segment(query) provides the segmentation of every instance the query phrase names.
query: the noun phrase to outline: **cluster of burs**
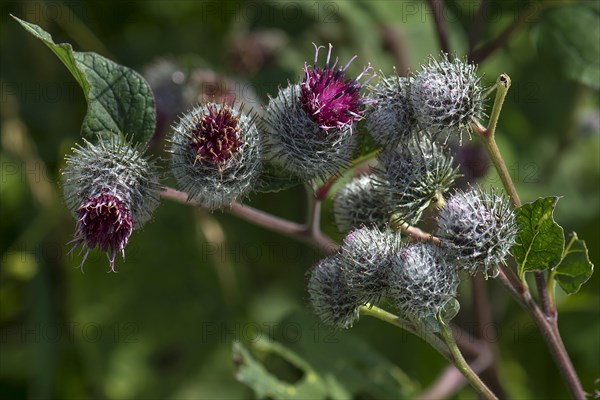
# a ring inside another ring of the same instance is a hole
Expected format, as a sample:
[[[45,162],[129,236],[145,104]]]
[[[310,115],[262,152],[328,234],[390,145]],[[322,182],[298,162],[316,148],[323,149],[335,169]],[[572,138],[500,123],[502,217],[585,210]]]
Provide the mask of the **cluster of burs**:
[[[312,306],[324,322],[339,327],[348,327],[357,319],[360,305],[373,305],[385,297],[410,319],[428,320],[456,307],[455,297],[461,271],[494,276],[497,264],[505,260],[516,234],[515,216],[506,198],[491,190],[474,189],[447,194],[459,173],[444,145],[451,138],[461,141],[464,135],[470,135],[472,120],[483,117],[483,91],[474,66],[442,54],[437,60],[432,58],[417,72],[407,77],[375,73],[369,64],[356,78],[348,78],[347,69],[354,59],[343,65],[332,59],[332,47],[327,49],[317,46],[313,64],[304,66],[302,79],[281,89],[261,112],[249,112],[232,104],[206,103],[194,107],[174,124],[168,143],[171,171],[181,191],[187,193],[189,200],[211,210],[222,209],[247,197],[259,184],[266,164],[274,165],[307,182],[323,182],[347,170],[360,152],[358,125],[362,123],[379,147],[377,162],[368,175],[359,176],[339,189],[334,198],[335,220],[341,232],[347,233],[340,251],[322,260],[312,269],[308,286]],[[145,156],[144,149],[134,147],[123,138],[109,136],[94,143],[86,142],[67,157],[63,173],[66,203],[77,220],[74,247],[80,246],[86,257],[91,248],[98,247],[107,254],[113,272],[116,253],[123,253],[132,232],[149,220],[158,203],[161,186],[154,161]],[[434,234],[440,241],[414,242],[401,236],[400,230],[419,224],[426,210],[439,206]],[[319,65],[320,50],[327,52],[324,65]]]

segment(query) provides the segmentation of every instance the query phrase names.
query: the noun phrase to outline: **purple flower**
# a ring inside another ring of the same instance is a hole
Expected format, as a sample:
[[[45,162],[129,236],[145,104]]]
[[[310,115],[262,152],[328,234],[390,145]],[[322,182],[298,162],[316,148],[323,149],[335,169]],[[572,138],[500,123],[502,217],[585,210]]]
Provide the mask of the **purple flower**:
[[[71,243],[75,243],[71,251],[81,244],[85,254],[81,263],[81,268],[91,249],[99,246],[109,259],[111,272],[115,272],[114,265],[117,252],[121,253],[125,257],[124,250],[134,227],[134,222],[130,211],[118,197],[105,191],[105,192],[95,197],[88,198],[77,210],[78,217],[75,236]]]
[[[196,153],[195,162],[207,160],[217,164],[228,160],[237,150],[242,144],[239,138],[239,118],[234,115],[229,107],[222,107],[216,111],[209,103],[207,106],[207,113],[202,115],[196,119],[190,133],[191,137],[191,146]]]
[[[333,47],[330,43],[325,68],[317,68],[319,51],[323,46],[315,46],[316,52],[313,66],[310,70],[306,63],[304,67],[304,79],[300,85],[300,102],[303,109],[313,121],[317,123],[321,129],[327,133],[333,129],[338,130],[351,129],[353,122],[363,119],[364,107],[366,100],[360,96],[359,91],[363,84],[358,82],[371,68],[370,63],[356,79],[345,79],[345,71],[354,60],[356,55],[343,67],[336,68],[338,61],[337,57],[332,67],[330,64],[331,52]],[[364,84],[368,83],[369,79]]]

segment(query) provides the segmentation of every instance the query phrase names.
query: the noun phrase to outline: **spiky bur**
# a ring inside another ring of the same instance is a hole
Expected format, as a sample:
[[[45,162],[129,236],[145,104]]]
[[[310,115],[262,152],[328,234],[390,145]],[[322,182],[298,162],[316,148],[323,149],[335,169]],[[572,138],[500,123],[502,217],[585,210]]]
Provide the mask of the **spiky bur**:
[[[438,227],[436,234],[442,241],[442,245],[450,258],[454,259],[459,268],[473,274],[480,272],[487,276],[495,277],[498,272],[497,267],[499,263],[503,263],[515,241],[518,230],[515,214],[506,195],[500,194],[491,189],[487,191],[480,188],[464,191],[457,191],[448,201],[444,208],[440,212],[437,219]]]
[[[381,230],[375,227],[362,227],[349,233],[344,240],[340,251],[322,260],[314,267],[309,278],[308,289],[312,306],[316,313],[324,323],[339,328],[348,328],[358,319],[360,306],[370,304],[376,304],[387,292],[389,273],[393,256],[401,247],[400,234],[389,230]]]
[[[384,147],[395,147],[401,142],[406,140],[416,126],[416,122],[410,101],[408,97],[409,82],[409,78],[401,77],[394,75],[389,77],[384,77],[371,89],[370,98],[374,101],[366,113],[366,127],[377,143]]]
[[[174,127],[171,139],[171,170],[179,185],[179,188],[187,193],[189,198],[212,210],[225,207],[247,195],[257,181],[261,171],[262,147],[257,126],[253,117],[243,114],[242,111],[228,105],[210,103],[194,108],[182,116],[178,124]]]
[[[450,60],[447,54],[442,53],[439,61],[430,56],[429,62],[414,76],[410,86],[409,96],[416,118],[421,128],[429,131],[435,134],[444,133],[447,137],[456,132],[461,142],[464,133],[471,134],[471,121],[482,118],[484,106],[483,102],[484,92],[481,82],[481,78],[477,76],[475,65],[469,64],[458,58]]]
[[[378,190],[385,192],[390,196],[394,213],[393,217],[394,221],[415,225],[420,219],[423,213],[432,203],[441,202],[443,194],[451,187],[458,175],[457,169],[453,167],[453,158],[438,144],[428,139],[426,134],[421,137],[414,137],[402,148],[383,151],[379,156],[380,166],[376,168],[376,172],[382,179],[375,181]]]
[[[356,145],[356,138],[353,134],[353,124],[363,118],[364,107],[368,100],[360,96],[359,91],[362,85],[358,82],[370,69],[370,65],[355,79],[346,79],[346,69],[354,58],[346,66],[337,68],[337,60],[330,66],[331,44],[324,69],[317,66],[319,47],[316,48],[315,62],[312,69],[305,65],[303,81],[299,84],[291,84],[284,89],[280,89],[278,95],[270,100],[265,112],[266,132],[266,140],[268,151],[273,161],[305,180],[311,180],[317,178],[324,180],[350,164]]]
[[[448,262],[442,250],[437,246],[428,242],[419,242],[406,246],[394,255],[389,275],[389,283],[388,296],[401,312],[405,316],[423,323],[434,320],[439,313],[447,314],[446,309],[457,305],[455,300],[459,279],[455,267]],[[457,310],[446,317],[450,319]]]
[[[333,211],[336,224],[340,232],[345,233],[362,225],[383,228],[389,221],[392,210],[390,201],[386,192],[378,189],[375,184],[373,175],[364,175],[354,178],[348,183],[343,186],[336,194],[333,201]]]
[[[374,226],[368,227],[364,226],[352,231],[344,238],[340,253],[342,261],[340,265],[347,282],[349,292],[357,304],[377,304],[387,291],[392,258],[401,249],[400,233],[385,229],[380,229]]]
[[[322,260],[315,266],[311,272],[308,283],[308,292],[313,310],[323,323],[339,328],[349,328],[359,317],[359,313],[358,308],[360,305],[352,295],[349,289],[348,283],[345,275],[340,267],[342,262],[339,252]]]
[[[142,150],[131,146],[123,139],[115,135],[107,139],[98,138],[98,143],[85,142],[73,149],[73,154],[66,157],[66,166],[62,172],[65,203],[77,220],[72,251],[79,246],[84,255],[80,267],[82,267],[91,249],[98,247],[106,254],[109,260],[111,273],[115,271],[115,257],[118,252],[125,258],[125,247],[133,230],[142,227],[150,218],[159,203],[159,193],[158,174],[153,163],[144,157]]]

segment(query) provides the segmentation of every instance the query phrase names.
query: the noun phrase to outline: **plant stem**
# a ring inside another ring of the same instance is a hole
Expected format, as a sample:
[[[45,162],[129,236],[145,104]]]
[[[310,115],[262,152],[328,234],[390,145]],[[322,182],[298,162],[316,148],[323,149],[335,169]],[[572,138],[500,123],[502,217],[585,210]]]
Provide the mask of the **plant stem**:
[[[443,341],[430,330],[419,327],[412,322],[403,319],[387,311],[376,306],[367,305],[369,306],[361,306],[359,309],[361,315],[367,315],[379,319],[409,332],[423,339],[441,354],[445,358],[452,363],[452,357]]]
[[[257,225],[306,243],[318,248],[326,253],[330,253],[339,250],[339,245],[325,235],[320,231],[307,226],[283,219],[265,212],[237,202],[233,202],[229,208],[222,210]],[[160,193],[162,197],[184,204],[195,206],[199,206],[195,201],[188,201],[186,193],[168,187]]]
[[[545,309],[543,313],[531,296],[524,280],[519,280],[511,269],[505,266],[501,266],[501,281],[508,287],[510,292],[517,300],[531,315],[543,336],[556,363],[572,394],[575,399],[585,399],[585,393],[562,341],[558,329],[556,313],[552,311],[551,301],[547,291],[548,287],[542,273],[538,271],[534,272],[537,289],[541,303]],[[497,93],[487,129],[481,129],[480,125],[473,123],[473,129],[483,140],[489,155],[495,166],[514,207],[520,207],[521,202],[505,163],[495,141],[495,132],[501,109],[510,85],[510,78],[505,74],[501,74],[497,81]]]
[[[441,329],[441,334],[442,338],[447,345],[451,353],[454,364],[476,390],[487,399],[497,399],[493,392],[483,383],[479,377],[471,368],[462,355],[455,341],[451,330],[447,324],[438,316],[439,325]]]
[[[426,0],[433,14],[436,32],[440,48],[444,53],[450,53],[450,49],[443,11],[443,5],[442,0]]]

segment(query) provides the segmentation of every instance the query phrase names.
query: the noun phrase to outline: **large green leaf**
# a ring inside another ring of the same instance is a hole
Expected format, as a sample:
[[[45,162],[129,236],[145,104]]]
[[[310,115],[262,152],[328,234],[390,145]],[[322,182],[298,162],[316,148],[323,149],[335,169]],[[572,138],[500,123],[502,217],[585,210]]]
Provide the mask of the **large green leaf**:
[[[83,90],[88,105],[88,109],[82,124],[81,134],[89,140],[95,140],[98,135],[107,136],[114,134],[122,135],[137,143],[146,144],[155,130],[155,102],[150,88],[142,76],[130,68],[117,64],[95,53],[89,52],[77,52],[73,50],[70,44],[55,44],[51,35],[38,26],[27,22],[13,16],[26,30],[46,44],[64,64],[68,68]]]
[[[516,243],[512,249],[512,253],[518,264],[520,277],[525,271],[544,270],[553,267],[561,260],[564,246],[564,236],[563,229],[553,220],[553,212],[559,197],[548,197],[546,198],[540,198],[534,202],[525,204],[517,210],[517,221],[519,225],[519,233],[516,239]]]
[[[304,312],[294,312],[277,324],[269,332],[272,336],[266,340],[258,340],[251,343],[250,350],[238,343],[234,343],[233,354],[237,379],[252,388],[258,398],[287,399],[305,398],[316,399],[361,398],[389,398],[400,399],[414,397],[418,386],[401,370],[378,352],[366,342],[346,331],[334,331],[322,325],[312,316]],[[293,382],[278,377],[284,369],[280,365],[275,375],[265,365],[274,354],[300,372],[301,377]]]
[[[299,382],[289,383],[282,380],[273,375],[258,361],[252,355],[240,342],[234,342],[232,353],[235,366],[235,375],[236,379],[252,388],[257,398],[288,399],[325,399],[328,393],[326,382],[318,376],[310,366],[297,355],[280,344],[269,340],[260,340],[253,343],[252,347],[257,351],[275,354],[279,356],[302,371],[304,377]]]
[[[588,252],[585,241],[578,239],[577,234],[574,232],[569,235],[568,242],[563,253],[563,257],[558,266],[553,270],[554,278],[565,292],[568,294],[576,293],[580,288],[582,284],[586,282],[591,276],[593,272],[593,265],[589,259]]]
[[[599,3],[591,1],[578,3],[570,6],[550,8],[542,14],[532,33],[539,52],[550,61],[549,65],[557,67],[563,74],[570,78],[596,88],[600,88],[600,8]]]

